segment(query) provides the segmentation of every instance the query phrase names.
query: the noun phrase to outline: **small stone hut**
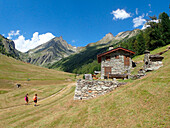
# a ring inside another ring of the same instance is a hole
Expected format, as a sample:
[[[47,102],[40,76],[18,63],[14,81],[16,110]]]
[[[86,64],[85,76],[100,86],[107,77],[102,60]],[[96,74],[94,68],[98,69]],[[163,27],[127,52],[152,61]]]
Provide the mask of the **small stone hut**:
[[[163,66],[162,60],[165,58],[159,55],[150,55],[150,53],[147,49],[145,52],[144,61],[144,69],[145,71],[149,71],[156,70]]]
[[[124,48],[122,47],[118,47],[116,48],[115,48],[101,54],[97,55],[98,63],[101,63],[101,79],[110,78],[127,78],[130,73],[130,71],[132,67],[132,58],[131,60],[132,56],[136,53],[132,51]]]

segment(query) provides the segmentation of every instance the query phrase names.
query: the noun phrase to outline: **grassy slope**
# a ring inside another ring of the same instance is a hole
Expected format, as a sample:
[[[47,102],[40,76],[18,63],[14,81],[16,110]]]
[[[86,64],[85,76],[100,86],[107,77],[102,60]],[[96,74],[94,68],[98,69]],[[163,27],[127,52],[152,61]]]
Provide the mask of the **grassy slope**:
[[[34,108],[32,105],[18,107],[20,108],[18,109],[15,108],[7,110],[0,110],[0,119],[1,121],[0,126],[3,127],[39,127],[45,128],[64,127],[89,127],[93,128],[108,127],[122,127],[120,128],[129,127],[133,128],[142,127],[170,127],[169,117],[170,119],[169,106],[170,101],[169,97],[170,85],[170,77],[169,79],[170,73],[170,51],[169,51],[162,55],[166,58],[163,61],[164,66],[159,69],[159,70],[148,73],[147,76],[143,77],[142,79],[136,80],[126,85],[122,86],[118,88],[112,92],[103,96],[97,97],[97,98],[85,101],[74,101],[73,99],[74,91],[75,87],[73,86],[69,89],[65,90],[62,94],[39,103],[41,105]]]
[[[67,78],[73,77],[73,74],[63,72],[54,70],[52,70],[40,67],[29,64],[27,64],[23,62],[16,60],[10,57],[5,56],[0,54],[0,88],[5,87],[3,88],[8,88],[13,87],[13,84],[9,83],[12,81],[13,82],[25,83],[24,82],[28,83],[32,83],[35,84],[38,82],[39,82],[42,84],[47,83],[45,82],[47,81],[51,81],[49,82],[56,81],[62,81],[66,79]],[[2,82],[3,80],[7,81],[7,83],[11,86],[3,85]],[[28,78],[30,81],[28,82]],[[42,83],[41,82],[42,81]]]
[[[52,70],[28,64],[0,54],[0,95],[1,93],[0,100],[0,108],[12,106],[17,105],[23,103],[23,98],[26,93],[29,93],[32,98],[34,93],[38,93],[40,98],[43,98],[48,96],[58,91],[64,87],[66,83],[69,83],[65,80],[70,79],[74,79],[74,75],[72,74],[54,70]],[[16,83],[21,83],[22,86],[19,90],[16,86]]]
[[[50,68],[58,68],[64,71],[71,72],[73,72],[74,69],[80,68],[84,66],[85,64],[92,63],[94,59],[95,61],[96,59],[97,54],[102,53],[100,52],[106,51],[107,47],[102,48],[98,49],[97,46],[90,46],[88,47],[79,53],[72,55],[57,62],[53,64]]]

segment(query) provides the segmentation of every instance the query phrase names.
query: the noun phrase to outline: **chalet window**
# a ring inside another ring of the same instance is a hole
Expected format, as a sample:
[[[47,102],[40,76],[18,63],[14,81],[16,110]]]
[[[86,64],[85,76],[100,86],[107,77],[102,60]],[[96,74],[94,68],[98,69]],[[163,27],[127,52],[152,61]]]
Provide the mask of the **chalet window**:
[[[124,56],[124,66],[130,66],[130,61],[128,56]]]
[[[115,55],[115,59],[119,59],[119,55]]]
[[[106,56],[106,61],[110,61],[110,56]]]

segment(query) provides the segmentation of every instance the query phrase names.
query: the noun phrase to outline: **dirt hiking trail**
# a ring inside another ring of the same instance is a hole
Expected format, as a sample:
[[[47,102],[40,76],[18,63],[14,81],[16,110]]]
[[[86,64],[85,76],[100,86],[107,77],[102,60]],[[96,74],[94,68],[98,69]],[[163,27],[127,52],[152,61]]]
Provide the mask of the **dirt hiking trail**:
[[[71,83],[69,84],[65,87],[60,90],[56,93],[47,97],[43,98],[38,100],[38,104],[40,103],[43,104],[41,103],[49,99],[61,96],[63,94],[67,91],[72,87],[76,85],[75,81],[74,83]],[[4,108],[0,108],[0,111],[8,110],[17,108],[22,106],[26,106],[25,103],[23,104],[17,105],[9,107]],[[29,105],[33,105],[33,101],[32,100],[29,104]]]

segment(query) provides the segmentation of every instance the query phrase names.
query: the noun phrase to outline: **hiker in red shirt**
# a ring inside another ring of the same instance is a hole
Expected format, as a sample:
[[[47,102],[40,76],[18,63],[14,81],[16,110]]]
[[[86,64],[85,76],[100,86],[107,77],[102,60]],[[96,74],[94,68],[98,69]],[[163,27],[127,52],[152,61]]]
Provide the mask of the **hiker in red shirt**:
[[[25,97],[26,105],[28,105],[29,100],[28,99],[28,95],[27,93]]]
[[[33,98],[35,104],[33,105],[36,106],[37,102],[37,94],[35,94],[35,96]]]

